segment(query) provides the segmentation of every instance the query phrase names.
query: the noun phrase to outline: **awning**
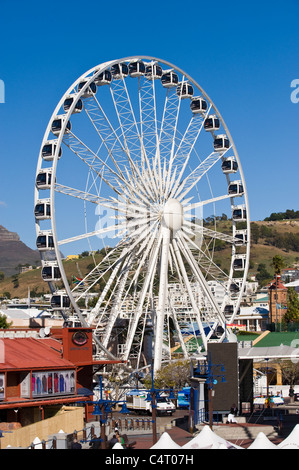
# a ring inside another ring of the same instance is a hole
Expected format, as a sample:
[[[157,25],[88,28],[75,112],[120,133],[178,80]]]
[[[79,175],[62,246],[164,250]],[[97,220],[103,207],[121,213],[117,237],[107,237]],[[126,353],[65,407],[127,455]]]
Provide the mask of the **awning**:
[[[247,359],[264,360],[270,359],[268,360],[279,359],[299,359],[299,348],[295,348],[290,346],[284,345],[279,345],[281,346],[261,347],[239,348],[238,354],[240,359]]]

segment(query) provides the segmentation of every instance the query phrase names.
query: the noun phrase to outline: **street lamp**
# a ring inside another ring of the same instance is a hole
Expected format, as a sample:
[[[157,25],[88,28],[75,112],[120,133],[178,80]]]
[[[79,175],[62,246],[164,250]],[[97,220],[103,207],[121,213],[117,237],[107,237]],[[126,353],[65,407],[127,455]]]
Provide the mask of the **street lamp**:
[[[118,403],[122,403],[122,407],[120,411],[121,414],[129,414],[130,412],[126,405],[126,401],[111,400],[103,397],[102,376],[100,376],[100,399],[95,401],[88,402],[94,404],[94,409],[92,413],[96,418],[99,417],[101,426],[101,448],[106,449],[106,444],[105,425],[107,421],[106,417],[108,413],[112,411],[111,407]],[[169,399],[175,399],[174,392],[172,388],[166,389],[156,389],[154,386],[154,369],[152,363],[151,370],[151,389],[139,389],[139,390],[147,393],[145,401],[151,402],[152,414],[153,442],[154,445],[157,441],[157,425],[156,421],[157,417],[157,402],[160,398],[160,392],[169,392]]]
[[[224,383],[226,382],[224,374],[215,374],[214,369],[220,367],[220,372],[225,372],[223,364],[212,364],[211,359],[211,355],[209,352],[208,363],[198,365],[197,369],[194,370],[195,376],[205,379],[205,383],[207,384],[208,390],[209,419],[209,425],[212,430],[213,424],[213,405],[214,387],[218,382],[217,378],[221,378],[221,382]]]
[[[105,398],[104,400],[103,395],[102,376],[100,376],[100,400],[90,402],[94,405],[94,409],[92,415],[96,417],[97,420],[99,416],[101,431],[101,448],[106,450],[106,432],[107,414],[112,412],[112,407],[118,403],[123,403],[120,413],[124,414],[129,412],[124,401],[112,400]]]
[[[153,445],[156,444],[157,440],[157,425],[156,421],[157,417],[157,401],[161,398],[160,396],[160,392],[169,392],[169,399],[175,399],[174,392],[172,388],[168,389],[156,389],[154,385],[154,371],[153,362],[152,360],[151,371],[151,389],[147,390],[147,396],[145,400],[151,402],[152,414],[152,418],[153,440]]]

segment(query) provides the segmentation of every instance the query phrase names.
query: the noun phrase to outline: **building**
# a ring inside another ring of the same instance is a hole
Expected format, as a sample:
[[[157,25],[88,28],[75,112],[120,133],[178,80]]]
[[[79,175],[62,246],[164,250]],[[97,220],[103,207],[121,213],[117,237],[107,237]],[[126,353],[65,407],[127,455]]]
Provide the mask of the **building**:
[[[283,284],[286,286],[284,287],[290,288],[294,288],[294,289],[299,295],[299,279],[296,280],[288,283]]]
[[[253,331],[257,332],[266,330],[268,322],[269,313],[269,309],[266,307],[255,306],[240,306],[240,313],[236,317],[234,322],[238,325],[245,325],[245,329],[248,331]]]
[[[85,403],[93,399],[93,378],[95,373],[102,369],[104,365],[117,363],[122,361],[93,361],[93,352],[92,329],[88,328],[77,327],[75,328],[61,328],[51,329],[47,336],[43,330],[42,338],[38,330],[30,329],[14,329],[0,330],[0,430],[3,423],[14,423],[23,426],[54,416],[62,406],[71,405],[85,406],[85,417],[86,421],[90,420],[93,409],[92,403]]]
[[[288,283],[299,280],[299,269],[295,268],[283,268],[281,272],[281,278],[282,282],[287,283]]]
[[[79,259],[79,255],[68,255],[66,258],[67,261],[72,260]]]
[[[16,304],[14,305],[8,305],[4,308],[0,308],[0,315],[6,317],[7,321],[11,326],[13,328],[27,328],[58,327],[62,327],[64,319],[60,318],[54,318],[52,313],[46,306],[42,307],[33,304],[32,306],[24,304]]]
[[[280,323],[283,319],[284,316],[287,311],[287,294],[288,290],[285,286],[281,281],[281,275],[276,275],[275,279],[270,283],[268,287],[269,303],[269,323]]]

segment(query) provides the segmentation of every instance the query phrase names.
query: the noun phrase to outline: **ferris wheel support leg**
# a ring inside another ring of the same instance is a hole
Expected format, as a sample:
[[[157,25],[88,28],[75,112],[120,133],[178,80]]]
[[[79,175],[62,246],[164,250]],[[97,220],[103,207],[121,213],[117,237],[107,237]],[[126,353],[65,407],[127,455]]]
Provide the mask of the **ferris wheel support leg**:
[[[160,273],[159,286],[159,292],[157,312],[156,317],[155,334],[154,357],[154,370],[155,372],[160,369],[162,360],[163,332],[165,312],[165,308],[167,296],[168,282],[168,259],[169,255],[170,235],[170,229],[164,226],[162,229],[163,242],[162,240],[161,255]]]

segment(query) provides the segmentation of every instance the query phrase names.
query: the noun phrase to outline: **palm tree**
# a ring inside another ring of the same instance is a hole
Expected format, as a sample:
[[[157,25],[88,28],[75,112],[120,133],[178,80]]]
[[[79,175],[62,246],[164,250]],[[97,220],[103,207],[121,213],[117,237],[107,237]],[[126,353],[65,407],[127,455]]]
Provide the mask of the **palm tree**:
[[[276,275],[281,273],[281,271],[285,266],[285,262],[283,257],[279,255],[275,255],[272,260],[272,262],[271,264],[274,269]]]

